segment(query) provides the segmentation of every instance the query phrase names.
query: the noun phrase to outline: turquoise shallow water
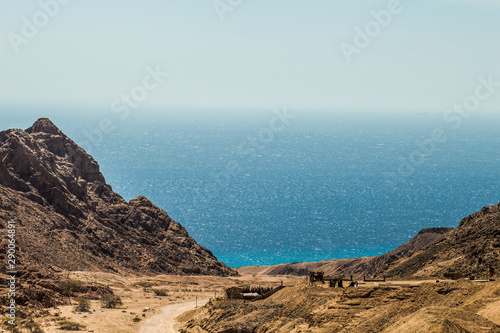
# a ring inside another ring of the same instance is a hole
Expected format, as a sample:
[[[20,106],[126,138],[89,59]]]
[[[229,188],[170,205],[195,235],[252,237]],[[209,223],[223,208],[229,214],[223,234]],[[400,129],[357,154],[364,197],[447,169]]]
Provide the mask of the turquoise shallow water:
[[[48,116],[69,136],[94,156],[107,180],[119,194],[128,200],[144,194],[183,225],[198,242],[213,251],[216,256],[230,266],[258,265],[382,254],[407,241],[422,228],[440,226],[455,227],[463,217],[500,200],[498,116],[477,114],[466,120],[459,129],[454,129],[442,119],[440,111],[433,114],[318,114],[307,112],[292,112],[296,117],[285,124],[277,122],[272,126],[273,112],[246,113],[238,117],[230,113],[210,114],[199,112],[137,111],[124,120],[106,109],[49,108],[48,107],[2,107],[0,129],[15,127],[26,128],[40,116]],[[430,144],[426,141],[440,127],[447,141]],[[102,131],[108,126],[98,126],[105,118],[113,130]]]

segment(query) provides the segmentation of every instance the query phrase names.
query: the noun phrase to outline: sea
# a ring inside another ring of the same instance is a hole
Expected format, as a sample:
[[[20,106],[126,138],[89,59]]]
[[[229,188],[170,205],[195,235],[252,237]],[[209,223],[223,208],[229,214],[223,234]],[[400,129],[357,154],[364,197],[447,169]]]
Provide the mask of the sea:
[[[315,261],[328,259],[380,255],[408,241],[425,227],[456,227],[462,218],[479,210],[484,206],[500,202],[500,155],[499,114],[478,111],[467,117],[446,115],[444,111],[426,112],[328,112],[296,110],[281,108],[257,111],[247,110],[175,110],[155,108],[116,113],[104,106],[67,106],[12,105],[1,107],[0,129],[27,128],[39,117],[49,117],[59,128],[96,159],[108,183],[127,200],[144,195],[184,226],[197,242],[212,251],[217,258],[232,267]]]

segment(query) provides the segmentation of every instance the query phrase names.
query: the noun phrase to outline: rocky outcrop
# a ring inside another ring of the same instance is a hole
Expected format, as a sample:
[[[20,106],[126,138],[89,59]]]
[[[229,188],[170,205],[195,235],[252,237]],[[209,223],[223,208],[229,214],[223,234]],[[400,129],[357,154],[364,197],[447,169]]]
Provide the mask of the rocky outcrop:
[[[283,264],[279,265],[263,267],[244,267],[237,269],[241,273],[256,273],[270,275],[295,275],[302,276],[306,275],[311,271],[321,271],[328,275],[346,275],[365,276],[370,277],[375,275],[392,263],[402,258],[404,258],[440,240],[449,232],[453,230],[452,228],[430,228],[423,229],[414,237],[410,241],[387,253],[379,256],[357,258],[341,259],[335,259],[316,262]]]
[[[232,332],[251,333],[296,333],[300,332],[317,333],[364,333],[369,332],[402,333],[416,332],[437,333],[493,332],[500,332],[499,308],[500,302],[500,282],[480,284],[462,280],[415,284],[400,287],[366,285],[358,288],[325,288],[319,283],[309,287],[305,283],[286,287],[267,299],[254,302],[232,302],[212,300],[207,305],[196,310],[187,312],[178,317],[180,323],[179,333],[228,333]]]
[[[500,205],[485,207],[478,212],[462,219],[458,227],[437,242],[393,263],[379,273],[389,276],[400,277],[412,276],[433,277],[441,277],[446,273],[458,273],[465,277],[488,278],[491,272],[497,277],[500,267]]]
[[[348,259],[337,259],[308,263],[296,263],[262,267],[242,267],[237,270],[242,274],[257,274],[278,275],[286,274],[297,275],[304,275],[311,271],[322,271],[328,275],[383,276],[394,278],[443,278],[446,273],[456,273],[464,277],[485,278],[500,276],[500,205],[485,207],[478,212],[462,219],[457,228],[431,228],[422,230],[408,242],[392,251],[380,256]]]
[[[41,118],[26,130],[14,129],[0,132],[0,228],[5,229],[8,220],[17,220],[17,240],[23,263],[27,267],[34,263],[45,266],[45,274],[50,274],[51,267],[57,270],[96,270],[143,274],[161,274],[232,275],[238,274],[217,260],[210,251],[196,243],[182,226],[170,218],[168,214],[142,196],[127,202],[107,184],[97,162],[80,147],[63,133],[48,119]]]

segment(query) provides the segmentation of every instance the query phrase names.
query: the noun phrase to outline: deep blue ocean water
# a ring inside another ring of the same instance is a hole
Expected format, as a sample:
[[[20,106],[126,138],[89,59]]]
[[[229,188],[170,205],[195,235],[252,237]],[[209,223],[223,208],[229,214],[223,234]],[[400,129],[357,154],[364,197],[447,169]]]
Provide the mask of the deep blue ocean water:
[[[462,218],[488,205],[500,202],[500,156],[499,115],[474,114],[455,128],[443,119],[442,112],[428,113],[323,113],[287,111],[297,117],[286,124],[279,133],[271,131],[270,122],[275,116],[272,111],[234,113],[184,112],[135,110],[125,120],[107,109],[3,106],[0,118],[0,129],[29,127],[40,115],[48,117],[73,140],[82,146],[97,160],[109,184],[127,200],[144,195],[182,224],[199,243],[208,248],[221,260],[233,267],[375,255],[384,253],[406,242],[422,228],[443,226],[456,227]],[[441,130],[447,141],[428,144],[435,130]],[[427,140],[421,149],[417,141]]]

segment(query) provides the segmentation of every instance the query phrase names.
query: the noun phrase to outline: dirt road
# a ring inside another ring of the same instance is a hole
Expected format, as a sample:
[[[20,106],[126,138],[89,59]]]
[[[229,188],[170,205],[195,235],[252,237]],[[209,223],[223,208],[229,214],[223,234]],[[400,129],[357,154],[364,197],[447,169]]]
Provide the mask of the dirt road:
[[[142,324],[139,333],[176,333],[175,326],[176,322],[175,318],[187,311],[195,309],[196,301],[193,301],[188,302],[170,305],[161,308],[160,313],[149,318]],[[208,298],[207,300],[198,300],[197,305],[201,306],[208,302]]]

